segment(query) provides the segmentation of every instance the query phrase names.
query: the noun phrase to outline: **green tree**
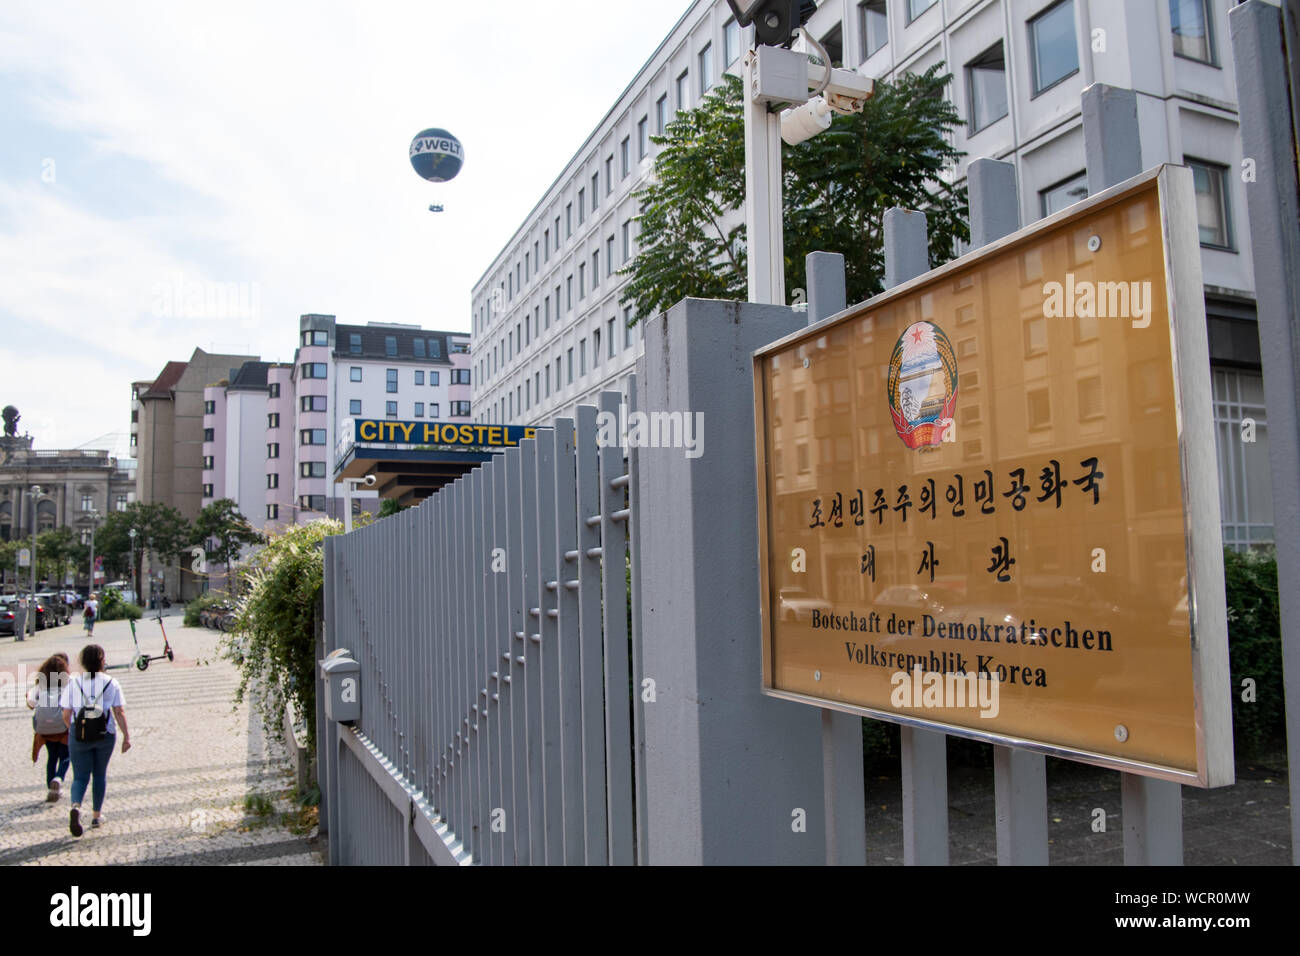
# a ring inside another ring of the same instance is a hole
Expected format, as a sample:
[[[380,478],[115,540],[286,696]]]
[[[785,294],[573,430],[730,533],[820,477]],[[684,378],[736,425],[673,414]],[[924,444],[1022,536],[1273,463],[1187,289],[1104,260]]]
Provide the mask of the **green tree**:
[[[81,544],[74,530],[65,526],[39,533],[36,541],[38,579],[42,579],[52,588],[64,587],[65,576],[70,571],[75,573],[88,570],[89,547]]]
[[[143,565],[143,554],[146,547],[150,548],[164,564],[174,562],[181,551],[195,543],[190,524],[178,510],[161,503],[131,502],[124,510],[111,512],[96,532],[95,543],[96,553],[104,558],[105,574],[110,577],[131,573],[137,578]],[[137,532],[134,549],[135,567],[131,568],[129,556],[132,550],[129,531],[134,528]]]
[[[950,77],[938,63],[924,73],[907,75],[894,83],[878,82],[861,115],[835,117],[830,128],[799,146],[783,145],[783,210],[786,289],[804,287],[805,255],[822,249],[845,255],[848,301],[860,302],[883,289],[883,213],[893,205],[926,211],[931,265],[951,259],[956,239],[969,240],[966,188],[945,183],[944,175],[963,154],[948,142],[948,132],[962,122],[953,105],[942,97]],[[620,303],[634,306],[634,322],[667,309],[685,297],[745,299],[747,295],[747,250],[743,208],[745,192],[742,85],[738,78],[726,75],[698,108],[681,112],[654,141],[663,147],[656,159],[654,180],[636,193],[641,203],[639,253],[621,272],[629,275]]]
[[[213,501],[201,510],[193,525],[193,536],[196,542],[204,542],[207,548],[210,561],[221,564],[228,570],[245,546],[262,542],[264,538],[239,511],[235,501],[227,497]]]
[[[378,513],[379,518],[385,517],[400,513],[402,511],[406,510],[406,506],[400,504],[394,499],[384,499],[381,503]]]
[[[17,555],[22,545],[18,540],[0,541],[0,567],[4,572],[4,579],[12,584],[14,578]]]

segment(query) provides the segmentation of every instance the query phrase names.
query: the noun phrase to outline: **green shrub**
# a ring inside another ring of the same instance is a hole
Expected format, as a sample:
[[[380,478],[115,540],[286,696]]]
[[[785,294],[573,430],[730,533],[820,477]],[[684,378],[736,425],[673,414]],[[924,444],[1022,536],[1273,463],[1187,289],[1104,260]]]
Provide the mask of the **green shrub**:
[[[896,766],[900,753],[900,728],[897,724],[871,718],[862,718],[862,729],[864,769],[869,775],[889,770]]]
[[[183,624],[187,627],[200,627],[199,615],[202,610],[209,607],[219,605],[229,605],[231,601],[230,596],[223,591],[215,590],[206,592],[187,604],[184,611]]]
[[[1280,743],[1284,735],[1284,698],[1276,554],[1271,550],[1241,552],[1225,549],[1225,580],[1228,615],[1231,685],[1235,750],[1239,759],[1258,756]],[[1242,681],[1254,680],[1254,702],[1244,701]]]
[[[235,630],[220,641],[221,654],[238,665],[241,675],[235,701],[243,703],[251,688],[256,687],[264,726],[271,735],[282,736],[285,696],[292,700],[296,714],[307,715],[308,749],[315,749],[315,669],[316,606],[323,589],[323,540],[344,530],[341,521],[324,519],[290,527],[269,536],[265,547],[248,560],[244,594],[237,601]]]
[[[100,601],[98,619],[102,621],[129,619],[138,620],[143,617],[143,609],[138,605],[125,602],[118,591],[114,589],[106,589],[102,595]]]

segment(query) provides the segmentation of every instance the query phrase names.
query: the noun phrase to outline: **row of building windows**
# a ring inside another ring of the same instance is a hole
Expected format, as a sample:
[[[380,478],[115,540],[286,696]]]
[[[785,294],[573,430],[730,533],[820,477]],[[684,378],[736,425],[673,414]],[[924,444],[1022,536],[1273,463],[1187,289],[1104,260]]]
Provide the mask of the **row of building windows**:
[[[576,346],[567,349],[563,361],[560,355],[535,372],[531,380],[525,377],[523,383],[494,402],[488,420],[495,422],[510,422],[518,415],[531,409],[532,405],[550,397],[553,389],[558,391],[588,373],[588,356],[590,356],[590,370],[594,372],[601,364],[603,356],[610,359],[615,358],[620,349],[631,347],[634,341],[633,310],[630,305],[623,310],[623,336],[618,335],[616,318],[609,318],[602,328],[599,324],[591,329],[590,336],[580,338]]]
[[[1075,0],[1060,0],[1027,21],[1033,95],[1037,95],[1077,72],[1079,66],[1075,27]],[[1174,55],[1214,65],[1217,55],[1208,0],[1168,0]],[[972,91],[970,121],[973,132],[1006,114],[1005,65],[1002,47],[1000,43],[967,65],[968,76],[974,71],[976,82],[967,85]],[[858,6],[862,61],[866,60],[885,47],[889,40],[888,0],[867,0]],[[936,4],[936,0],[905,0],[906,19],[909,24]],[[836,37],[829,36],[822,41],[830,53],[837,48]],[[984,74],[996,65],[998,86]]]
[[[442,354],[442,344],[440,339],[431,337],[416,337],[411,340],[412,353],[415,358],[440,358]],[[329,346],[328,332],[324,330],[306,330],[301,333],[301,342],[303,346]],[[362,335],[358,333],[348,333],[348,354],[362,354]],[[394,357],[398,356],[398,343],[396,335],[387,335],[384,339],[386,355]],[[452,353],[468,351],[468,344],[453,340],[448,348]]]
[[[440,403],[427,403],[418,401],[413,403],[413,418],[424,418],[427,407],[428,417],[436,419],[441,415]],[[465,417],[469,415],[470,402],[464,401],[450,401],[449,406],[450,417]],[[363,415],[362,400],[352,398],[349,402],[349,414],[358,416]],[[398,417],[398,401],[385,401],[385,416],[390,417]]]
[[[327,378],[327,365],[324,363],[302,363],[302,378]],[[449,384],[471,384],[471,375],[469,369],[449,369]],[[397,391],[398,369],[386,369],[386,376],[389,386],[389,391]],[[349,380],[353,382],[363,382],[363,367],[352,365],[349,369]],[[429,369],[427,381],[430,386],[437,386],[440,382],[440,371]],[[425,370],[413,370],[413,381],[415,385],[425,385]]]
[[[563,286],[554,286],[554,299],[547,293],[531,313],[525,312],[523,321],[505,333],[479,363],[479,376],[481,381],[489,381],[506,367],[508,363],[521,354],[523,349],[550,327],[553,301],[556,321],[564,313],[571,312],[575,304],[585,298],[589,275],[592,292],[599,286],[601,275],[601,252],[599,247],[591,253],[589,272],[585,261],[577,265],[576,300],[574,296],[574,274],[568,275]],[[626,265],[631,259],[633,251],[633,220],[624,220],[621,229],[622,264]],[[605,278],[610,279],[615,275],[615,236],[611,234],[605,239]]]
[[[454,385],[471,385],[471,369],[449,369],[449,384]],[[386,391],[394,393],[398,391],[399,379],[399,370],[390,368],[386,370]],[[349,370],[349,382],[363,382],[363,367],[353,366]],[[423,386],[426,382],[425,370],[413,370],[413,384],[417,386]],[[436,370],[428,370],[427,382],[428,386],[438,386],[440,382],[440,372]]]
[[[563,218],[557,213],[551,225],[543,228],[541,238],[532,242],[531,250],[526,242],[517,251],[513,268],[507,268],[494,295],[481,304],[474,317],[477,331],[487,327],[495,311],[499,311],[536,276],[540,274],[542,265],[550,260],[552,251],[559,252],[562,242],[573,238],[574,201],[565,202]],[[582,226],[588,212],[595,213],[599,207],[601,171],[590,173],[589,191],[585,171],[579,174],[576,196],[577,224]],[[695,56],[700,99],[704,97],[717,81],[719,74],[715,71],[713,41],[704,43]],[[734,19],[728,18],[723,27],[724,68],[728,68],[739,59],[741,44],[740,28]],[[635,128],[636,161],[641,162],[650,155],[650,114],[645,114],[637,122]],[[677,112],[691,108],[689,66],[676,75],[673,85]],[[633,135],[629,134],[620,141],[618,149],[618,181],[626,180],[632,172]],[[664,92],[654,103],[654,135],[664,135],[668,122],[668,93]],[[615,184],[615,155],[611,152],[604,159],[603,168],[606,197],[613,192]],[[598,280],[598,269],[593,266],[593,287]],[[624,258],[628,255],[625,241]]]

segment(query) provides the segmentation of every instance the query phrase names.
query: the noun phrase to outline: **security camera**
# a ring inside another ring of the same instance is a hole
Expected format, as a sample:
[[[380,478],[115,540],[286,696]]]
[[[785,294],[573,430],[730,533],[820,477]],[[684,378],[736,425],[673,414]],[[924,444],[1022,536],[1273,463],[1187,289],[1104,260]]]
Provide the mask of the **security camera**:
[[[815,0],[727,0],[739,26],[744,27],[753,23],[757,42],[762,45],[786,47],[793,41],[795,32],[816,10]]]
[[[369,487],[375,485],[377,481],[376,476],[372,474],[367,474],[364,479],[364,484]]]
[[[807,140],[830,127],[832,120],[832,109],[824,96],[818,96],[795,108],[784,110],[781,115],[781,137],[789,145],[794,146]]]

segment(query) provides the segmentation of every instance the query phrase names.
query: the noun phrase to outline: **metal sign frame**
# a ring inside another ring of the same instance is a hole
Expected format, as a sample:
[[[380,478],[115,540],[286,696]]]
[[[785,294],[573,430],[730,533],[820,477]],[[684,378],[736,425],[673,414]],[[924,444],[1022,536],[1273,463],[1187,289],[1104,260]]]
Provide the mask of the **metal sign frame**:
[[[1014,747],[1113,769],[1200,787],[1225,786],[1234,782],[1230,684],[1218,476],[1199,236],[1191,169],[1167,164],[1145,172],[973,252],[753,352],[762,659],[761,690],[765,695],[1000,745]],[[1075,748],[1046,740],[1027,739],[887,710],[865,707],[780,689],[773,684],[772,657],[774,635],[771,614],[767,412],[762,365],[765,359],[925,287],[939,284],[955,273],[1028,242],[1053,229],[1154,187],[1158,195],[1173,378],[1174,411],[1180,462],[1184,521],[1197,772]]]

